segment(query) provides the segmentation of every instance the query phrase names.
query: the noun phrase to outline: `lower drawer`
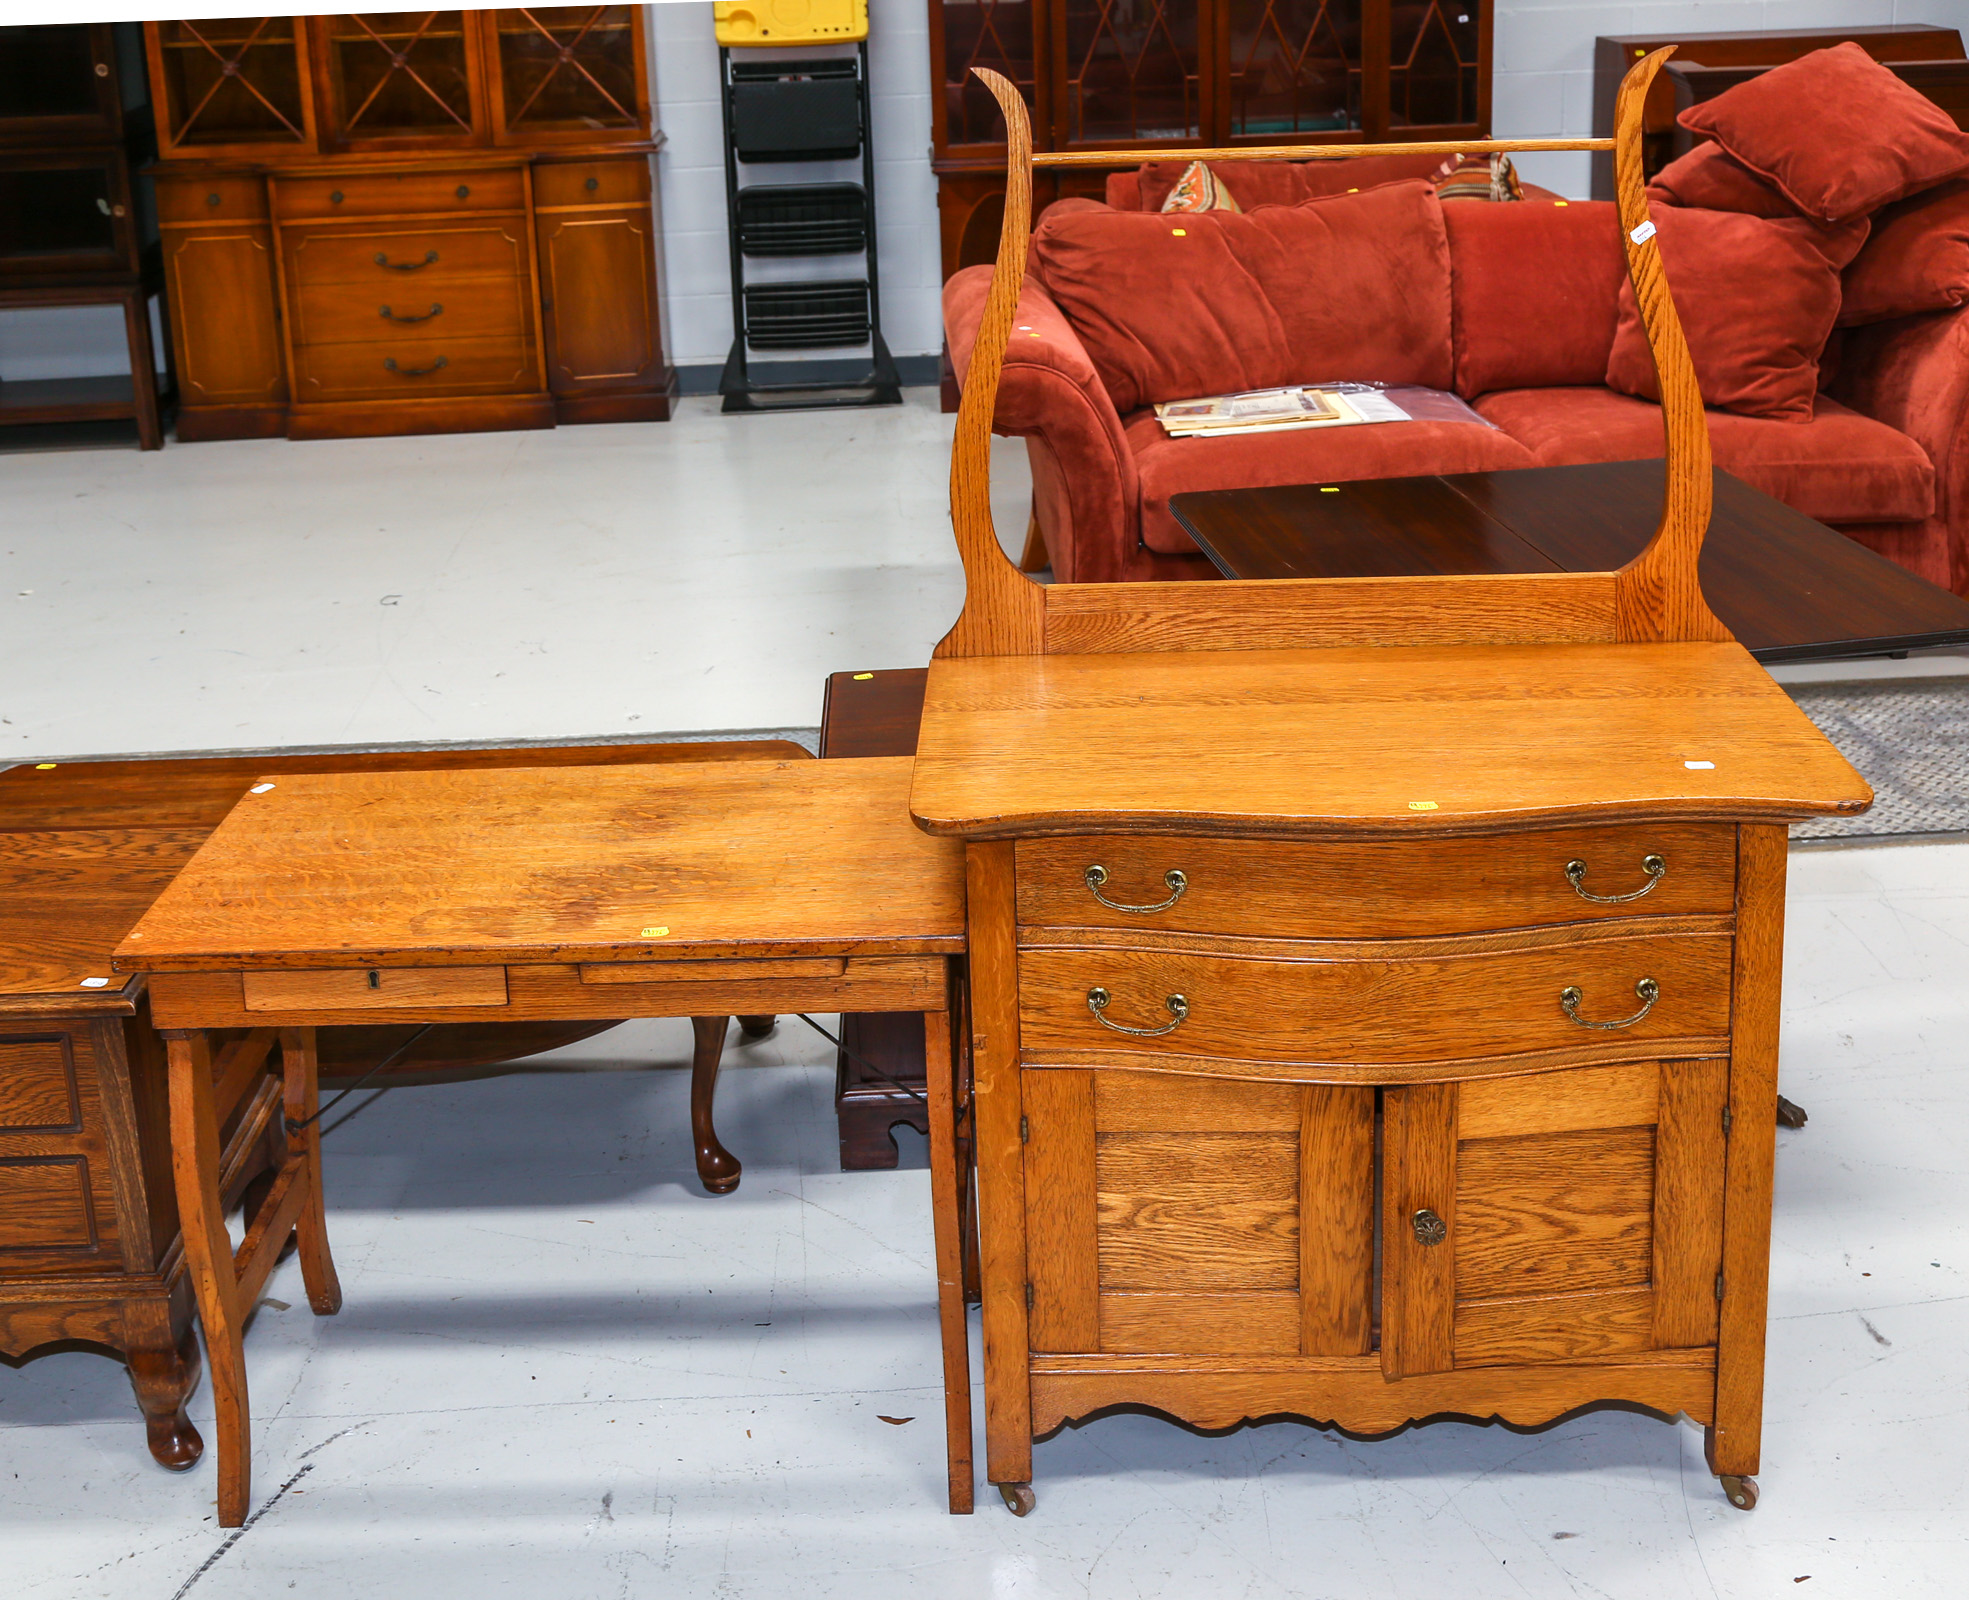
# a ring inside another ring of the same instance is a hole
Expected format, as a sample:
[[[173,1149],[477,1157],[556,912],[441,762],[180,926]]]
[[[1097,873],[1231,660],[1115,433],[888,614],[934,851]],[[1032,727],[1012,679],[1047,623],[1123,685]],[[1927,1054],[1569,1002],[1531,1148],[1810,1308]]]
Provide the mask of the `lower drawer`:
[[[529,322],[524,279],[514,277],[379,285],[311,284],[296,291],[293,310],[293,341],[300,346],[357,343],[395,344],[406,337],[452,340],[523,339]]]
[[[1498,939],[1430,940],[1424,950],[1353,946],[1349,955],[1311,959],[1259,959],[1128,948],[1026,950],[1019,957],[1021,1045],[1026,1061],[1044,1064],[1104,1053],[1212,1058],[1234,1062],[1372,1067],[1450,1063],[1593,1046],[1724,1040],[1729,1033],[1732,939],[1727,933],[1582,935],[1529,935],[1502,948]]]
[[[537,389],[536,364],[528,341],[518,337],[468,341],[427,335],[372,343],[304,346],[294,351],[294,395],[301,403],[380,398],[416,398],[435,395],[514,393]]]

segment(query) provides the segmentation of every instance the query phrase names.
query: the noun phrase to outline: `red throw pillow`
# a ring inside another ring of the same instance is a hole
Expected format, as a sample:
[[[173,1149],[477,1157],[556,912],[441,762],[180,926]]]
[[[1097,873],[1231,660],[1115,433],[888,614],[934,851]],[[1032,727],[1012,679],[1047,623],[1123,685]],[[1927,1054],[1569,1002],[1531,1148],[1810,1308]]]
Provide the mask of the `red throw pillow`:
[[[1032,254],[1045,288],[1077,331],[1116,407],[1124,415],[1149,404],[1298,382],[1356,379],[1449,388],[1452,377],[1449,257],[1441,207],[1426,183],[1411,182],[1243,214],[1166,215],[1091,209],[1048,213],[1032,237]]]
[[[1646,187],[1650,201],[1690,208],[1744,213],[1767,218],[1791,218],[1800,213],[1774,186],[1730,156],[1719,144],[1706,141],[1661,169]]]
[[[1812,417],[1822,354],[1840,309],[1840,271],[1867,237],[1864,218],[1833,231],[1803,219],[1777,220],[1729,212],[1664,207],[1654,213],[1663,262],[1688,343],[1705,406],[1745,414],[1807,423]],[[1619,392],[1659,400],[1657,376],[1630,282],[1624,284],[1606,383]]]
[[[1598,385],[1604,381],[1626,269],[1614,203],[1528,201],[1513,205],[1450,205],[1443,208],[1450,248],[1457,392],[1467,398],[1505,389]]]
[[[1803,213],[1832,223],[1856,216],[1969,171],[1969,139],[1938,106],[1901,81],[1850,40],[1776,67],[1680,114],[1681,126],[1714,140],[1749,169],[1772,182]]]
[[[1875,216],[1871,236],[1845,273],[1841,326],[1860,325],[1969,304],[1969,182],[1956,181],[1917,195]]]

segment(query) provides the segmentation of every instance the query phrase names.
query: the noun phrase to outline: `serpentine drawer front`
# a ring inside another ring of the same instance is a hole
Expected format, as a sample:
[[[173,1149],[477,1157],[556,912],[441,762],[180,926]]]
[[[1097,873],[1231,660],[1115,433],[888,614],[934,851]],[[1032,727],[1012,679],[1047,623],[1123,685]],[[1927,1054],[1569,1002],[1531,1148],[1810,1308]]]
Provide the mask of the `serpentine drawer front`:
[[[1206,953],[1199,941],[1054,948],[1027,946],[1019,954],[1020,1027],[1025,1059],[1039,1064],[1105,1055],[1152,1052],[1179,1067],[1200,1059],[1253,1064],[1329,1063],[1358,1068],[1412,1066],[1441,1070],[1456,1063],[1589,1048],[1600,1058],[1672,1040],[1678,1053],[1719,1053],[1729,1033],[1732,936],[1705,918],[1700,931],[1667,932],[1634,923],[1453,939],[1311,943],[1244,941],[1242,954]]]
[[[1119,836],[1026,840],[1017,844],[1017,912],[1022,942],[1032,942],[1034,928],[1116,928],[1283,937],[1375,938],[1457,933],[1638,915],[1729,915],[1734,905],[1736,830],[1713,824],[1646,824],[1409,841],[1303,843],[1147,836]]]

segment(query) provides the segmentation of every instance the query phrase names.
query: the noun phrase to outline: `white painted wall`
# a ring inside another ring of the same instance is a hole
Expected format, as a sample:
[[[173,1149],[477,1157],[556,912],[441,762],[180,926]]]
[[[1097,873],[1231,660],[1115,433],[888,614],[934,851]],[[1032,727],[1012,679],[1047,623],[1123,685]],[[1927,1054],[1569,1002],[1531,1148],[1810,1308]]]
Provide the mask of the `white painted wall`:
[[[1928,22],[1969,30],[1969,0],[1639,0],[1612,4],[1589,0],[1496,0],[1494,128],[1501,137],[1590,134],[1593,40],[1601,34]],[[649,8],[657,119],[668,140],[661,162],[665,286],[673,360],[681,364],[721,364],[732,338],[716,51],[708,0]],[[890,347],[899,356],[934,354],[941,344],[935,184],[928,163],[931,94],[925,0],[871,0],[871,54],[883,319]],[[91,312],[0,314],[0,379],[124,370],[118,313],[100,317]],[[1527,177],[1564,193],[1582,197],[1588,190],[1587,156],[1556,155],[1525,160]],[[750,181],[797,181],[818,176],[812,169],[754,169],[744,174]],[[807,275],[810,267],[779,265],[780,275]],[[839,275],[853,269],[850,261],[827,269]]]

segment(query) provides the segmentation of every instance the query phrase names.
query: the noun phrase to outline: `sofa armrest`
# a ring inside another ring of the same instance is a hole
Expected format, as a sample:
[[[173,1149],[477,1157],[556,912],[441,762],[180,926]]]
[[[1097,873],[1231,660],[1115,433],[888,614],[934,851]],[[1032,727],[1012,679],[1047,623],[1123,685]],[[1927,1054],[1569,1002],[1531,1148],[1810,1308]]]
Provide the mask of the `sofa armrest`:
[[[1838,374],[1827,392],[1843,403],[1908,435],[1926,451],[1935,469],[1936,501],[1933,522],[1946,528],[1950,584],[1959,593],[1969,593],[1969,308],[1846,329]]]
[[[1087,351],[1065,315],[1037,284],[1028,279],[1021,293],[996,402],[994,432],[1033,440],[1035,460],[1048,456],[1058,469],[1035,481],[1035,507],[1059,581],[1101,581],[1120,574],[1122,558],[1136,540],[1137,478],[1120,420]],[[944,286],[944,322],[951,363],[961,388],[967,375],[993,269],[975,266],[956,273]]]

